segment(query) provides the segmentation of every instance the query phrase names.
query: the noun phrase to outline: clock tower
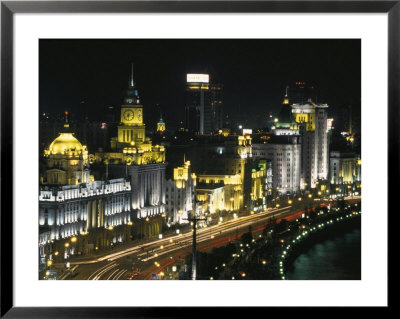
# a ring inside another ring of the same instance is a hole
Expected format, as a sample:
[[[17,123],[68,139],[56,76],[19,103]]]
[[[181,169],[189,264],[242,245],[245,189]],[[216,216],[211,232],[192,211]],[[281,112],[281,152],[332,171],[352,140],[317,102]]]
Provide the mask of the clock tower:
[[[122,105],[121,106],[121,125],[118,126],[118,144],[122,146],[131,145],[135,145],[143,143],[145,140],[145,125],[143,122],[143,105],[140,104],[140,101],[137,88],[133,79],[133,65],[132,67],[132,72],[129,81],[129,85]]]

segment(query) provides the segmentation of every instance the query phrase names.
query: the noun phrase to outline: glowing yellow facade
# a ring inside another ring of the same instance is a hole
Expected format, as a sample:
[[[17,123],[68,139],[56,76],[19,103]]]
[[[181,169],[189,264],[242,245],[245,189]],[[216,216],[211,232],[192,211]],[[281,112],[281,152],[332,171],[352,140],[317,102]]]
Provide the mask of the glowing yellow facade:
[[[240,157],[243,158],[251,157],[252,155],[252,151],[251,142],[252,140],[250,135],[242,135],[238,136],[238,145],[237,152]]]
[[[187,86],[187,89],[192,90],[209,90],[209,84],[207,83],[196,83],[192,82],[194,83],[189,83],[191,84]]]
[[[311,102],[306,103],[308,104],[302,105],[298,105],[296,104],[292,105],[293,114],[295,121],[299,124],[306,123],[306,130],[309,131],[315,131],[315,123],[316,119],[315,110],[315,104]]]
[[[73,135],[73,133],[60,133],[60,135],[52,142],[47,150],[45,150],[45,155],[65,155],[71,157],[77,156],[81,154],[87,159],[87,153],[86,146],[82,146],[82,145]]]
[[[177,188],[180,189],[185,188],[185,187],[190,175],[190,177],[193,181],[195,187],[196,185],[196,174],[194,173],[190,173],[190,161],[185,161],[183,167],[180,167],[174,168],[174,173],[173,177]]]
[[[210,185],[220,184],[223,185],[224,191],[224,204],[219,203],[214,206],[213,211],[222,210],[239,210],[243,205],[243,195],[242,178],[240,174],[230,175],[206,175],[202,174],[204,175],[199,175],[199,183],[202,183]],[[198,194],[197,199],[203,198]],[[207,202],[207,197],[206,199],[202,199]]]
[[[161,133],[165,131],[166,130],[166,126],[164,120],[163,122],[162,116],[157,124],[157,132],[161,132]]]
[[[151,139],[145,136],[145,125],[143,122],[143,107],[140,103],[139,97],[132,76],[124,103],[121,107],[121,122],[118,128],[118,133],[117,137],[111,139],[111,152],[100,152],[89,156],[90,163],[102,161],[111,164],[144,165],[155,163],[165,163],[165,150],[164,146],[156,145],[152,145]]]
[[[198,202],[203,202],[204,211],[208,211],[212,214],[226,209],[225,187],[221,183],[217,186],[211,184],[204,187],[198,187],[196,190],[196,198]]]
[[[266,176],[266,169],[263,167],[261,167],[260,170],[253,169],[251,174],[252,178],[252,183],[251,196],[251,200],[255,201],[261,199],[263,199],[265,195],[265,191],[264,188]]]
[[[361,180],[361,159],[357,157],[352,153],[331,152],[330,163],[330,180],[332,184],[353,183]]]
[[[73,135],[70,131],[67,118],[64,127],[64,132],[61,132],[57,138],[51,143],[48,149],[44,150],[44,157],[46,160],[46,169],[45,174],[42,178],[42,184],[67,185],[76,185],[82,183],[86,183],[93,180],[93,176],[89,176],[88,163],[88,154],[87,147],[82,145]]]

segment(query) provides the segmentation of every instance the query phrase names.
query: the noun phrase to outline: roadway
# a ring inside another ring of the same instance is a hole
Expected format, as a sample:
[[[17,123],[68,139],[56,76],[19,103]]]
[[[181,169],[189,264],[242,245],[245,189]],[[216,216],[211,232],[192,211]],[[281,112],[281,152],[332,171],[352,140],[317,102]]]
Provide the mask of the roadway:
[[[180,259],[184,259],[186,255],[191,253],[192,247],[192,230],[186,233],[182,233],[164,239],[160,239],[139,245],[135,244],[131,247],[88,260],[80,261],[71,261],[71,265],[78,265],[75,271],[75,275],[66,279],[83,280],[126,280],[134,273],[133,279],[151,279],[151,274],[155,273],[159,273],[166,268],[174,264]],[[205,251],[225,245],[230,241],[236,239],[249,230],[249,226],[252,226],[253,233],[261,232],[270,218],[273,216],[278,220],[282,218],[296,218],[300,213],[290,213],[291,206],[287,206],[279,209],[269,209],[265,211],[219,223],[216,225],[204,227],[197,229],[197,249],[201,251]]]

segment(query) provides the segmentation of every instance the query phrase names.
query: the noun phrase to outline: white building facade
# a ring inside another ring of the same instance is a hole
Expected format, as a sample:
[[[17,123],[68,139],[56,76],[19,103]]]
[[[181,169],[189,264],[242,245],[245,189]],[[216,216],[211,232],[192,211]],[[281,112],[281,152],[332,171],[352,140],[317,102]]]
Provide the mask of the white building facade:
[[[332,151],[330,154],[330,174],[329,179],[331,184],[350,184],[361,181],[361,159],[353,153],[346,152]]]
[[[185,161],[183,167],[174,168],[174,174],[173,179],[169,179],[166,183],[165,194],[165,208],[168,224],[181,224],[188,223],[189,214],[196,211],[195,195],[196,191],[196,175],[191,172],[190,161]]]
[[[315,104],[311,102],[303,104],[292,104],[292,111],[296,122],[299,126],[299,130],[301,137],[302,154],[301,167],[301,178],[300,185],[302,189],[308,187],[315,188],[317,180],[327,180],[329,171],[329,146],[328,139],[327,116],[328,104]]]
[[[288,136],[283,138],[272,137],[270,142],[263,144],[253,144],[253,157],[258,158],[264,158],[272,162],[272,188],[282,194],[296,193],[300,190],[301,148],[298,136]]]

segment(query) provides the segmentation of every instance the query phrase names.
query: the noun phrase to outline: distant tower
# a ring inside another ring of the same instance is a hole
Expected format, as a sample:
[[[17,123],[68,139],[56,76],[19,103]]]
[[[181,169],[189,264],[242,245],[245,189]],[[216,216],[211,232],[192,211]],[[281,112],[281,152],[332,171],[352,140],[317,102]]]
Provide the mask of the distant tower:
[[[209,80],[209,74],[187,74],[185,98],[185,130],[202,134],[207,133],[211,130],[210,124],[206,126],[205,119],[208,118],[211,110],[211,98]]]
[[[163,133],[165,130],[166,129],[165,122],[163,120],[162,115],[161,113],[160,119],[157,124],[157,131],[159,134],[163,134]]]
[[[209,74],[187,74],[185,97],[185,130],[202,134],[207,134],[214,133],[223,127],[223,95],[222,97],[223,88],[222,84],[211,84],[209,80]]]

